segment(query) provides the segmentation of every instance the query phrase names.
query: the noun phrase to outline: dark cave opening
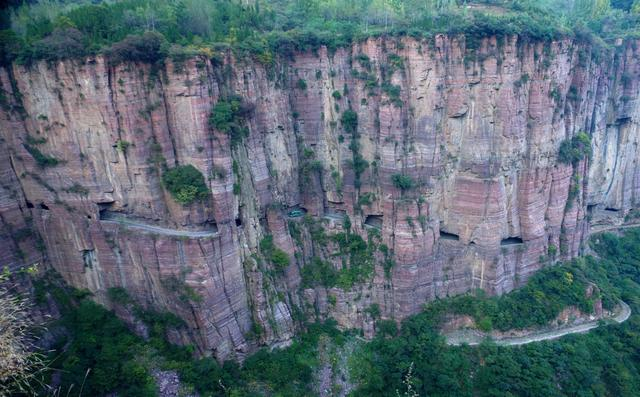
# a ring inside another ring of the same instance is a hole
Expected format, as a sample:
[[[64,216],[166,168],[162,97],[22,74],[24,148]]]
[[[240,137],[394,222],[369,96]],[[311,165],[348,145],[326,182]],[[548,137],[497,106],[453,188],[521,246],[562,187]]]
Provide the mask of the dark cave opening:
[[[442,240],[455,241],[459,241],[460,239],[459,235],[458,235],[440,230],[440,239]]]
[[[383,224],[383,216],[381,215],[371,215],[367,216],[364,223],[365,225],[366,226],[378,229],[381,229]]]
[[[500,244],[502,246],[519,245],[524,243],[521,237],[509,237],[509,238],[503,239]]]

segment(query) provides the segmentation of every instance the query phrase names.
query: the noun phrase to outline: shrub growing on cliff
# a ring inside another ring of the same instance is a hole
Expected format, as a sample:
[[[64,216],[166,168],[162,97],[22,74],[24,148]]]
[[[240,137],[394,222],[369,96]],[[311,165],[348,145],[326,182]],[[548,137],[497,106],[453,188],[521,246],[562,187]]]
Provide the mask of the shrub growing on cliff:
[[[311,149],[303,146],[299,166],[299,173],[300,177],[299,181],[301,192],[308,192],[313,189],[312,178],[313,175],[317,175],[322,173],[323,165],[321,161],[316,159],[316,153]]]
[[[301,271],[302,283],[303,287],[308,288],[316,286],[323,286],[328,288],[332,287],[337,283],[338,273],[331,263],[324,261],[317,257],[313,257],[310,263],[306,264]]]
[[[166,171],[162,177],[163,183],[165,187],[172,195],[176,201],[182,204],[190,204],[197,200],[205,199],[208,195],[209,191],[205,183],[205,179],[201,172],[191,165],[184,165],[175,167]]]
[[[363,283],[370,279],[374,272],[375,264],[374,254],[377,248],[376,244],[371,241],[367,242],[358,235],[350,232],[351,225],[348,217],[345,217],[343,227],[345,231],[331,236],[332,241],[338,246],[338,251],[334,255],[342,258],[343,267],[339,270],[336,284],[341,288],[347,290],[357,283]]]
[[[350,109],[344,111],[341,117],[341,121],[344,131],[351,134],[357,134],[358,117],[356,112]]]
[[[393,175],[392,176],[392,181],[395,187],[401,190],[402,191],[406,191],[412,189],[414,186],[414,182],[412,178],[410,176],[402,174],[395,174]]]
[[[236,145],[249,135],[249,131],[245,124],[245,118],[250,115],[253,110],[253,106],[251,104],[244,102],[242,98],[238,96],[232,96],[226,99],[221,99],[214,105],[209,118],[209,125],[227,134],[230,138],[232,145]]]
[[[560,146],[558,155],[558,159],[561,163],[568,164],[575,164],[585,158],[590,158],[592,154],[591,144],[591,140],[590,136],[583,132],[581,132],[569,139],[565,139]]]
[[[132,144],[131,142],[124,140],[119,140],[116,142],[116,146],[117,150],[124,154],[126,154],[128,149]]]
[[[267,235],[260,241],[260,249],[263,255],[272,263],[273,263],[277,271],[284,271],[285,268],[288,267],[290,263],[290,259],[288,254],[276,246],[273,242],[273,235]]]
[[[47,155],[43,154],[39,149],[30,145],[25,144],[24,146],[26,150],[30,153],[36,162],[38,166],[42,168],[55,166],[59,164],[61,160],[59,160],[54,157]]]

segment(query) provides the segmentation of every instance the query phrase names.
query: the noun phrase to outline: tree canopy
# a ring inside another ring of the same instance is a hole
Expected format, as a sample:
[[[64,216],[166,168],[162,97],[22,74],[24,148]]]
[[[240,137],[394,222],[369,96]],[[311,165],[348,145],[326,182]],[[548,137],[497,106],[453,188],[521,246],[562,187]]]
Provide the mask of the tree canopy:
[[[121,53],[124,47],[126,56],[118,59],[152,61],[157,55],[195,53],[211,54],[212,50],[229,48],[252,55],[263,62],[271,63],[276,55],[290,57],[296,51],[315,50],[324,44],[331,50],[366,37],[382,35],[410,35],[418,37],[431,37],[436,33],[467,34],[476,38],[494,35],[519,34],[529,40],[547,40],[570,35],[596,42],[598,36],[606,40],[632,35],[637,37],[640,0],[487,0],[467,1],[445,0],[363,0],[341,1],[319,0],[155,0],[124,0],[109,2],[96,2],[91,0],[41,1],[12,5],[9,20],[0,20],[13,34],[6,32],[0,34],[0,59],[5,63],[14,59],[26,63],[41,59],[47,60],[78,57],[103,51]],[[160,40],[143,47],[151,51],[151,58],[143,56],[128,57],[149,31],[156,32]]]

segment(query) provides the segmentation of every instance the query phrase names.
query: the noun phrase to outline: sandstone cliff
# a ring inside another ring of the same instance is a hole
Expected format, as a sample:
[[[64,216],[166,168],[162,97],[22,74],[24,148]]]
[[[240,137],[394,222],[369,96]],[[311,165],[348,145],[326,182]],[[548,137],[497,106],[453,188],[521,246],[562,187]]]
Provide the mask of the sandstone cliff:
[[[608,53],[593,54],[589,47],[572,42],[526,43],[517,37],[486,39],[473,49],[461,38],[438,36],[433,40],[371,39],[330,55],[325,49],[270,66],[226,55],[222,61],[197,58],[180,63],[167,60],[161,67],[134,63],[109,66],[102,57],[0,70],[2,110],[0,114],[0,259],[11,268],[39,261],[54,267],[72,286],[90,289],[103,304],[110,305],[107,292],[110,287],[124,287],[139,305],[173,311],[187,321],[189,330],[173,337],[196,343],[201,353],[223,358],[241,357],[261,344],[288,343],[303,319],[334,317],[343,327],[359,327],[372,336],[376,317],[400,319],[416,312],[428,300],[477,288],[500,294],[521,284],[541,266],[576,255],[588,234],[590,215],[622,218],[635,208],[640,188],[638,136],[640,53],[636,42],[622,43]],[[345,213],[351,221],[351,231],[368,241],[362,266],[375,265],[375,271],[347,288],[302,285],[301,272],[316,257],[329,262],[338,270],[359,260],[327,236],[342,232]],[[160,184],[163,166],[192,164],[205,175],[212,194],[205,202],[181,207]],[[245,121],[250,133],[239,146],[230,144],[228,135],[208,125],[212,105],[229,94],[237,94],[252,108]],[[572,165],[558,162],[558,146],[581,130],[592,136],[593,157]],[[291,264],[280,272],[260,254],[259,243],[267,233],[291,258]],[[341,120],[348,108],[357,114],[357,129],[350,132]],[[394,174],[408,177],[414,187],[402,190],[392,181]],[[60,161],[41,168],[35,159],[39,154]],[[286,214],[293,209],[307,211],[308,218],[291,218]]]

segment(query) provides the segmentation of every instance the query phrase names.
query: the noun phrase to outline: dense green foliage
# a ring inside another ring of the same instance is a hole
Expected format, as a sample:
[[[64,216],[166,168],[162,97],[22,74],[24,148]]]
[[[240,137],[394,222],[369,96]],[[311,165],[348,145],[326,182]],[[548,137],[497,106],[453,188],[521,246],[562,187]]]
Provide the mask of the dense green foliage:
[[[84,384],[83,389],[86,395],[103,395],[113,392],[126,396],[155,396],[155,385],[146,368],[135,359],[140,352],[141,339],[130,333],[124,324],[113,315],[101,307],[90,301],[85,300],[67,314],[64,320],[65,327],[73,332],[70,336],[70,344],[62,356],[54,363],[62,369],[62,384],[69,387],[73,384],[78,386]]]
[[[401,174],[393,174],[391,178],[394,185],[397,188],[404,192],[405,191],[412,189],[414,186],[414,182],[412,178],[410,176]]]
[[[357,283],[362,283],[370,279],[373,274],[375,263],[374,253],[378,247],[371,241],[368,242],[362,239],[359,235],[351,233],[348,231],[331,236],[333,240],[338,246],[338,251],[335,255],[342,259],[342,268],[338,274],[337,285],[344,289],[348,289]]]
[[[314,150],[307,147],[302,147],[299,165],[299,173],[300,177],[299,182],[300,189],[304,192],[309,191],[312,187],[312,175],[317,175],[323,171],[323,165],[321,161],[317,159]]]
[[[591,137],[584,132],[580,132],[573,137],[562,141],[559,149],[558,156],[559,161],[566,164],[575,164],[585,158],[590,158],[592,154],[591,143]]]
[[[494,328],[504,331],[511,329],[545,325],[555,318],[562,309],[570,305],[576,306],[584,312],[592,313],[594,300],[600,297],[595,291],[591,297],[587,297],[585,293],[588,282],[583,272],[579,266],[572,263],[565,266],[549,267],[538,272],[529,280],[525,286],[510,293],[499,297],[486,298],[480,290],[477,295],[465,295],[452,298],[447,300],[445,309],[460,314],[465,314],[473,316],[478,324],[487,331]]]
[[[130,35],[121,41],[112,45],[105,52],[111,63],[116,64],[127,61],[134,61],[150,63],[154,63],[162,60],[167,55],[165,49],[165,41],[163,36],[156,32],[144,32],[143,34],[137,35]]]
[[[332,264],[317,257],[313,257],[312,260],[301,269],[302,286],[306,288],[318,286],[322,286],[330,288],[336,285],[338,278],[338,272],[332,265]]]
[[[601,287],[604,304],[611,306],[619,296],[631,305],[633,314],[628,321],[620,325],[599,328],[587,334],[574,334],[561,339],[513,347],[501,347],[488,343],[475,347],[448,347],[437,331],[442,314],[451,301],[437,302],[427,306],[425,312],[405,321],[398,336],[392,338],[379,336],[354,358],[353,373],[361,382],[355,396],[390,395],[407,390],[406,380],[419,395],[443,396],[635,396],[640,388],[640,318],[637,313],[640,308],[640,230],[628,230],[623,238],[608,234],[592,237],[592,246],[601,258],[581,258],[568,265],[544,270],[541,276],[534,278],[531,285],[500,298],[476,298],[481,303],[462,302],[470,305],[470,312],[477,316],[478,306],[483,313],[485,305],[497,306],[506,312],[522,317],[549,318],[553,313],[545,313],[541,306],[568,303],[574,293],[574,287],[583,277],[596,282]],[[509,321],[515,326],[539,322],[513,317]],[[541,303],[535,302],[537,291],[544,292],[545,298]],[[590,304],[578,293],[578,305]],[[569,284],[567,274],[572,274],[573,281]],[[525,301],[513,300],[517,296]]]
[[[307,214],[302,224],[290,222],[289,227],[291,235],[299,246],[304,246],[301,234],[304,228],[314,245],[314,251],[317,256],[313,256],[305,262],[301,269],[302,287],[309,288],[321,286],[329,288],[338,287],[347,291],[357,284],[362,284],[371,280],[374,274],[376,261],[384,257],[383,264],[386,274],[393,266],[392,253],[386,245],[382,244],[380,235],[377,230],[369,230],[367,240],[363,239],[360,235],[353,233],[350,217],[346,216],[343,221],[343,232],[332,234],[325,233],[322,223],[315,221]]]
[[[214,105],[209,118],[209,125],[225,133],[229,136],[232,146],[236,145],[249,135],[249,131],[244,122],[245,118],[252,112],[253,108],[250,104],[243,102],[242,98],[238,96],[232,96],[226,99],[221,99]]]
[[[352,135],[357,134],[358,117],[356,112],[350,109],[344,111],[341,117],[341,121],[343,128],[345,132]]]
[[[162,176],[162,180],[165,187],[172,195],[177,202],[187,205],[192,203],[197,200],[205,199],[208,195],[209,191],[205,183],[204,177],[200,171],[191,165],[182,165],[166,170]]]
[[[332,50],[368,36],[406,34],[421,37],[431,37],[436,33],[464,34],[476,38],[493,35],[519,34],[528,40],[547,40],[573,34],[581,40],[595,41],[594,34],[608,40],[636,33],[640,2],[627,0],[483,0],[468,2],[449,0],[387,0],[383,1],[265,0],[248,1],[232,0],[125,0],[97,3],[91,0],[62,1],[58,2],[41,1],[14,7],[10,25],[18,35],[0,34],[0,60],[5,63],[16,58],[24,63],[37,59],[57,59],[95,53],[104,50],[114,55],[114,60],[154,60],[163,55],[179,56],[196,53],[211,54],[211,49],[225,49],[217,42],[254,56],[262,62],[272,63],[276,55],[290,57],[297,50],[316,50],[323,44]],[[482,7],[467,8],[467,2],[500,8]],[[156,38],[145,36],[148,31],[158,32]],[[150,50],[147,56],[140,49]]]
[[[106,395],[113,392],[123,396],[157,396],[156,386],[151,374],[153,369],[178,370],[182,384],[204,396],[245,396],[268,395],[291,396],[310,395],[314,368],[318,365],[317,346],[320,336],[328,336],[336,344],[342,344],[345,338],[336,330],[334,321],[323,324],[306,324],[306,331],[287,349],[262,350],[246,359],[242,366],[230,361],[220,365],[212,358],[193,359],[193,347],[181,347],[166,343],[167,330],[183,327],[185,323],[173,314],[146,311],[137,305],[123,288],[110,288],[107,295],[114,303],[128,307],[149,327],[149,339],[145,340],[136,336],[111,312],[87,299],[88,294],[75,290],[70,291],[48,280],[36,280],[36,296],[40,302],[45,302],[45,293],[50,292],[61,308],[63,317],[59,324],[67,329],[58,341],[51,368],[61,369],[60,390],[75,396],[74,391],[83,388],[83,395]]]

